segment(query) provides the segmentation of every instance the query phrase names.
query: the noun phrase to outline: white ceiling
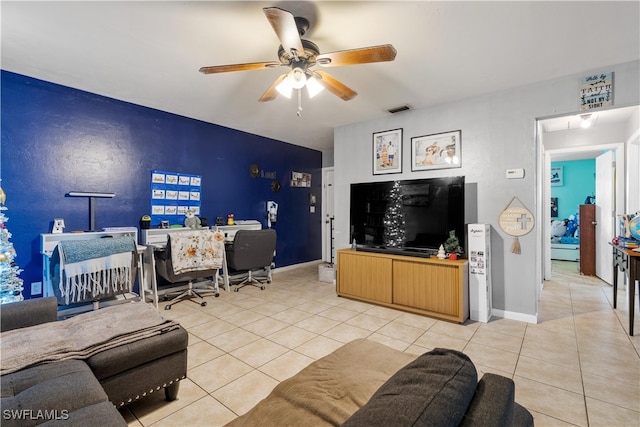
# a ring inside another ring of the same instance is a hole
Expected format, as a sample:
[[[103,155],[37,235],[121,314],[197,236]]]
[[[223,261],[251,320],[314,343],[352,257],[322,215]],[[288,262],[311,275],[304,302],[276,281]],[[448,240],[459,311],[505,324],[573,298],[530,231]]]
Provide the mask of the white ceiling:
[[[50,1],[1,1],[1,63],[2,69],[165,111],[312,148],[329,150],[333,144],[333,127],[383,116],[387,109],[405,104],[417,109],[590,70],[607,71],[610,65],[640,59],[640,1],[499,2],[347,1],[298,2],[202,1],[187,2],[153,1],[128,2]],[[268,104],[257,100],[283,70],[275,69],[206,75],[197,72],[203,66],[277,60],[278,40],[261,9],[275,5],[311,20],[312,27],[304,37],[316,42],[322,53],[390,43],[398,50],[396,61],[325,69],[360,95],[347,103],[325,91],[311,101],[302,96],[303,117],[296,117],[297,100],[279,97]]]
[[[586,132],[597,131],[598,128],[619,129],[627,130],[631,128],[631,124],[636,123],[640,117],[640,106],[633,106],[629,107],[617,108],[590,112],[581,112],[577,114],[546,119],[540,121],[543,141],[546,135],[553,133],[561,133],[565,132],[565,140],[570,143],[565,150],[553,150],[551,157],[551,161],[564,161],[590,159],[595,158],[607,151],[611,150],[611,146],[605,146],[598,144],[594,146],[586,145],[577,147],[573,145],[572,139],[579,140],[584,136]],[[588,116],[592,124],[588,129],[581,129],[582,116]]]
[[[589,112],[584,111],[573,115],[547,119],[541,121],[543,132],[547,133],[552,132],[581,129],[582,118],[591,120],[592,127],[607,125],[611,125],[624,124],[631,120],[634,116],[637,117],[639,113],[639,108],[637,107],[614,108],[614,109]]]

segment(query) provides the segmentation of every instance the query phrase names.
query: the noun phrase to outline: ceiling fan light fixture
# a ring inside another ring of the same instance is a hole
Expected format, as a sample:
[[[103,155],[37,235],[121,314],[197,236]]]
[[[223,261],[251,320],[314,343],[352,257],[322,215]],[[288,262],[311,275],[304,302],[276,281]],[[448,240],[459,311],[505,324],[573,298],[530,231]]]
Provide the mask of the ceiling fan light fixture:
[[[305,85],[307,80],[305,72],[300,68],[295,67],[288,74],[286,80],[288,80],[290,85],[293,89],[302,89]]]
[[[291,96],[293,88],[290,83],[288,77],[286,77],[276,86],[276,90],[283,96],[287,98],[291,98]]]
[[[324,90],[324,86],[318,82],[320,81],[313,76],[310,76],[307,80],[306,85],[310,100],[311,99],[315,97],[315,96]]]

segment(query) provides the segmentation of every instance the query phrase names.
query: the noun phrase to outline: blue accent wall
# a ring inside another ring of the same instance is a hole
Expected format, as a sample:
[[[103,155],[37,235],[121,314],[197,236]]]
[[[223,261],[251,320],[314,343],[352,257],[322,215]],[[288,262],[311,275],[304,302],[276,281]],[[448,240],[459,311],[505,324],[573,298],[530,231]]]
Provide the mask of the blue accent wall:
[[[558,217],[552,219],[562,220],[578,213],[580,204],[584,204],[587,197],[595,195],[595,159],[587,159],[583,160],[579,160],[555,162],[551,163],[551,167],[562,166],[563,170],[563,186],[551,186],[551,197],[558,197]]]
[[[117,195],[111,199],[95,199],[95,228],[119,226],[139,226],[140,217],[150,213],[150,170],[161,170],[202,176],[202,202],[201,215],[213,223],[216,217],[233,213],[236,219],[258,219],[266,228],[266,201],[273,200],[279,204],[278,221],[273,227],[278,233],[276,266],[285,266],[321,259],[321,220],[319,210],[310,214],[309,204],[310,194],[315,194],[320,207],[322,154],[318,151],[66,87],[6,71],[1,71],[1,162],[0,177],[7,196],[7,223],[17,255],[15,261],[24,270],[20,276],[25,282],[24,297],[30,298],[30,282],[42,281],[42,257],[39,251],[41,233],[49,233],[54,218],[64,218],[65,232],[89,229],[89,199],[64,196],[71,191],[112,192]],[[292,171],[312,173],[312,188],[293,188],[289,184]],[[266,174],[274,174],[282,186],[279,192],[272,192],[270,178],[249,176],[249,165],[257,163]]]

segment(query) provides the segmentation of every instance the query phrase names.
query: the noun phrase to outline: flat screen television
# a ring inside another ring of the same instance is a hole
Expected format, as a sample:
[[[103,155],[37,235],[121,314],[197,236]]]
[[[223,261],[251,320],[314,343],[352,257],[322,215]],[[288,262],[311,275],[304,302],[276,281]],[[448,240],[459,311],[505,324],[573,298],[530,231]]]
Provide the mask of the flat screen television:
[[[428,256],[437,253],[439,246],[449,238],[450,231],[454,231],[461,248],[465,248],[465,200],[464,191],[465,183],[464,176],[362,183],[351,184],[350,205],[350,221],[351,243],[354,239],[359,250]]]

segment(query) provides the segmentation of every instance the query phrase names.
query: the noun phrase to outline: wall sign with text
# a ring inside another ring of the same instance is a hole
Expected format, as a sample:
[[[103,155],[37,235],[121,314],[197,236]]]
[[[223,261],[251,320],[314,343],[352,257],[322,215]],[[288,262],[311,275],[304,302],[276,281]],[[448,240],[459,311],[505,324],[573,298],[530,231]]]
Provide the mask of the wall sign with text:
[[[587,76],[582,78],[580,89],[580,111],[586,111],[614,105],[613,104],[613,73],[609,72]]]

